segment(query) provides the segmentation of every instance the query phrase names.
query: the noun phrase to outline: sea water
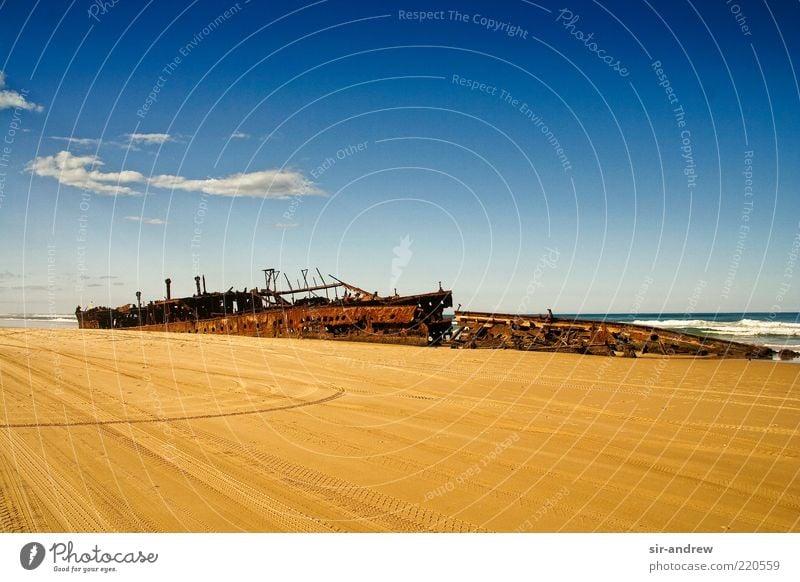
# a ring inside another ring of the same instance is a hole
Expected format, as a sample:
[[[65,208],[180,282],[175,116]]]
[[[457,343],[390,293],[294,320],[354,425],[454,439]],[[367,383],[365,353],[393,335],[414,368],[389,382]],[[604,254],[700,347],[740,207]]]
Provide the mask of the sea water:
[[[76,329],[78,328],[77,320],[75,314],[0,314],[0,328],[53,328]]]

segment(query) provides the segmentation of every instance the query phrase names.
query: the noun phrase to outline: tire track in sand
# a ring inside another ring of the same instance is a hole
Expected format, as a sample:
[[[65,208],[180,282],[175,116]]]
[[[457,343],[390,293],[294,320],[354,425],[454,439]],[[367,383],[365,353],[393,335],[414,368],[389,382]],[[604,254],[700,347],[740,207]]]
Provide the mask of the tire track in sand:
[[[235,477],[216,466],[191,455],[148,433],[146,439],[136,439],[124,434],[116,427],[105,429],[107,435],[133,449],[156,463],[182,475],[205,489],[210,490],[240,505],[247,511],[258,510],[264,516],[287,532],[311,533],[316,532],[339,532],[341,529],[313,516],[305,514]],[[163,453],[170,450],[169,456]]]
[[[12,465],[12,463],[6,460],[5,455],[0,454],[0,532],[7,533],[11,532],[22,533],[36,529],[36,524],[31,513],[27,497],[18,479],[14,479],[13,475],[18,472]]]
[[[67,515],[75,516],[77,523],[70,523],[71,531],[109,531],[113,529],[108,521],[104,518],[86,511],[85,507],[89,502],[63,475],[56,471],[54,462],[43,465],[42,461],[18,435],[12,432],[5,432],[2,441],[2,448],[8,450],[13,448],[18,472],[30,486],[32,493],[39,498],[41,504],[55,519],[59,526],[63,526]]]
[[[326,474],[316,470],[267,453],[255,448],[216,435],[192,426],[192,429],[177,429],[192,436],[214,444],[222,450],[236,451],[237,455],[251,462],[257,461],[260,469],[271,474],[275,478],[308,496],[326,501],[341,511],[356,516],[355,521],[370,523],[391,532],[471,532],[482,531],[478,526],[437,512],[380,492],[375,489],[355,484]]]
[[[62,427],[99,426],[113,425],[153,423],[185,421],[252,415],[293,409],[322,404],[332,401],[344,396],[345,392],[343,388],[333,385],[326,386],[336,391],[334,394],[315,400],[253,410],[248,410],[208,414],[200,414],[179,416],[123,419],[56,422],[32,423],[13,423],[0,425],[0,429],[31,428]]]

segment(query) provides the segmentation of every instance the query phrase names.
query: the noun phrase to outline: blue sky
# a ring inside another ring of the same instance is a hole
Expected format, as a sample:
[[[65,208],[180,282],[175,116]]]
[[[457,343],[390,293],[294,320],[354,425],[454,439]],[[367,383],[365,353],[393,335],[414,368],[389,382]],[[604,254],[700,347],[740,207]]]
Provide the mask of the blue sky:
[[[211,290],[263,285],[262,267],[275,267],[297,279],[300,268],[314,267],[379,293],[433,291],[440,280],[466,308],[505,311],[616,312],[793,311],[798,309],[800,220],[798,181],[800,98],[796,71],[800,9],[795,3],[575,2],[262,2],[120,2],[0,2],[0,187],[0,312],[71,312],[77,304],[116,305],[134,301],[136,289],[149,299],[164,296],[163,278],[171,276],[175,295],[191,294],[194,274],[205,274]]]

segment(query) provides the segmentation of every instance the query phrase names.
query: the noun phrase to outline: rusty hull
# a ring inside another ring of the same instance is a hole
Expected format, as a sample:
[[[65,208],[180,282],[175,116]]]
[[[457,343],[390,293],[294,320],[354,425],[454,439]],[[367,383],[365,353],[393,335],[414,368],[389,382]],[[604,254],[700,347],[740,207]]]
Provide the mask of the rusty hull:
[[[456,328],[448,342],[453,348],[514,349],[528,351],[561,352],[613,356],[635,357],[647,354],[679,356],[762,359],[772,359],[777,353],[770,348],[734,342],[641,325],[554,317],[550,315],[534,316],[521,316],[513,314],[496,314],[481,312],[455,311]],[[781,353],[781,357],[798,357],[797,353],[786,350]]]
[[[321,283],[314,276],[310,285],[307,279],[307,270],[302,271],[304,284],[293,287],[286,277],[288,289],[278,290],[278,270],[264,269],[266,287],[240,291],[205,292],[205,277],[195,277],[197,293],[189,297],[172,298],[170,279],[166,279],[166,298],[142,305],[140,292],[136,292],[137,302],[115,308],[99,307],[76,311],[79,327],[86,329],[126,329],[146,331],[328,339],[416,345],[448,345],[454,348],[515,349],[520,350],[634,357],[650,354],[676,356],[767,359],[777,356],[773,349],[640,325],[556,317],[552,315],[526,316],[457,310],[453,321],[444,317],[443,310],[452,306],[452,292],[441,288],[432,293],[383,297],[332,277],[334,283],[326,283],[317,269]],[[795,351],[782,350],[779,357],[789,359],[800,356]]]
[[[286,290],[278,290],[271,274],[264,289],[207,293],[201,290],[197,277],[197,294],[190,297],[171,298],[170,280],[166,280],[168,298],[141,305],[137,293],[137,304],[128,304],[116,308],[98,307],[84,311],[75,309],[79,327],[87,329],[122,329],[184,333],[225,334],[264,337],[284,337],[330,339],[423,345],[438,344],[450,329],[450,321],[443,318],[443,310],[452,306],[452,291],[440,289],[432,293],[404,296],[382,297],[338,280],[334,284],[312,285]],[[327,295],[329,290],[337,291],[333,299]],[[326,296],[318,295],[325,290]],[[344,292],[340,298],[338,291]]]

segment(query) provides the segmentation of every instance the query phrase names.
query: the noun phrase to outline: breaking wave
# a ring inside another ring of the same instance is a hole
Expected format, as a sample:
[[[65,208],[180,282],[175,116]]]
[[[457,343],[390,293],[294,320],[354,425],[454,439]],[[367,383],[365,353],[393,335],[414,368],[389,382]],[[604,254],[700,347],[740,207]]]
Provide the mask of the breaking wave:
[[[0,320],[38,321],[67,322],[73,322],[77,320],[74,314],[15,314],[0,314]]]
[[[683,330],[711,334],[720,336],[741,337],[777,336],[789,338],[794,337],[800,338],[800,323],[749,319],[742,319],[737,321],[725,322],[698,319],[692,320],[667,319],[662,320],[636,320],[631,323],[639,325]]]
[[[0,314],[0,328],[77,328],[77,321],[74,315],[68,314],[15,314]]]

